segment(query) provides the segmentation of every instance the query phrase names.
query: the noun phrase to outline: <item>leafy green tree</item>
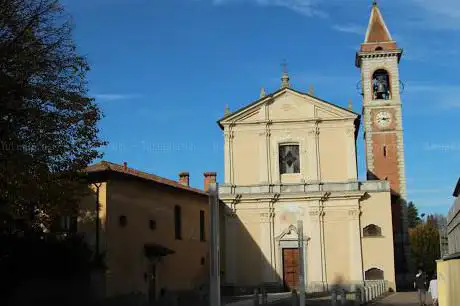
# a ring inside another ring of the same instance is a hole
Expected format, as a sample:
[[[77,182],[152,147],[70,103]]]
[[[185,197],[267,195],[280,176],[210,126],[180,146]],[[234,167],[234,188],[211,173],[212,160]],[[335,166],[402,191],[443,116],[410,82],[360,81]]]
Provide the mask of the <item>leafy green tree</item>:
[[[76,46],[72,39],[72,25],[71,20],[57,0],[0,0],[0,168],[0,214],[7,215],[25,220],[31,225],[46,224],[50,222],[53,216],[72,210],[76,201],[84,189],[80,184],[81,170],[93,160],[102,156],[98,150],[104,143],[98,136],[97,123],[102,115],[94,99],[88,96],[86,78],[89,67],[86,59],[78,54]]]
[[[435,222],[431,222],[434,220],[430,215],[427,219],[428,221],[424,223],[418,225],[414,228],[409,229],[409,236],[412,256],[415,261],[418,265],[422,265],[426,272],[430,274],[434,273],[436,270],[436,260],[440,259],[439,231],[437,227]]]
[[[408,205],[407,212],[408,224],[409,228],[414,228],[423,221],[421,219],[419,216],[418,210],[417,208],[411,200]]]

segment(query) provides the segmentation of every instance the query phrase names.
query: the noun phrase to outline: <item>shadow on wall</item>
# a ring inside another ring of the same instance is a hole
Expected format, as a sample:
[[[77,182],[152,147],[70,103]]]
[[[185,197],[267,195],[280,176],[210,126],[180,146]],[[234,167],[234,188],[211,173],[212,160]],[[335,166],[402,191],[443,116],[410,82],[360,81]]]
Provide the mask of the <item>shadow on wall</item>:
[[[392,178],[387,176],[377,175],[371,171],[367,171],[367,180],[390,180],[391,203],[392,217],[393,231],[394,247],[395,269],[396,287],[398,291],[413,291],[412,279],[408,279],[414,270],[415,264],[412,258],[406,258],[406,252],[410,252],[410,248],[407,228],[405,229],[403,217],[403,209],[407,213],[407,204],[406,200],[402,199],[400,193],[392,188]],[[406,245],[402,239],[398,239],[398,236],[403,234],[405,232],[407,239]]]
[[[268,224],[265,229],[257,222],[241,220],[232,210],[223,203],[221,203],[221,258],[221,266],[222,274],[221,283],[222,287],[221,291],[222,295],[226,301],[235,297],[254,293],[254,290],[263,290],[267,292],[275,292],[290,291],[297,287],[299,275],[299,251],[297,247],[297,240],[295,248],[286,248],[281,260],[277,258],[266,258],[258,243],[254,239],[247,229],[249,227],[255,226],[254,231],[259,233],[260,237],[270,237],[270,230]],[[284,275],[279,275],[276,270],[280,262],[284,267]],[[233,239],[236,248],[232,248],[230,239]],[[268,216],[257,216],[263,219]],[[274,237],[271,244],[276,243]],[[274,245],[270,245],[269,248],[274,248]]]

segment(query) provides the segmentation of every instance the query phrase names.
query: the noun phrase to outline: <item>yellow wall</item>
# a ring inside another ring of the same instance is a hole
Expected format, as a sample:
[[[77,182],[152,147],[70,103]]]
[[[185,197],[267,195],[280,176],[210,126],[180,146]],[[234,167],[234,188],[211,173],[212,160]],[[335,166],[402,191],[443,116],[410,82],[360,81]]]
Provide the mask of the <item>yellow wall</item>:
[[[249,129],[249,130],[238,131],[237,135],[234,139],[234,146],[239,148],[233,152],[235,180],[240,184],[249,184],[259,182],[259,171],[260,161],[259,150],[261,149],[260,145],[261,144],[253,140],[258,138],[256,130]]]
[[[88,196],[81,200],[78,218],[78,232],[84,235],[85,241],[94,249],[96,238],[95,223],[96,225],[96,193],[97,187],[93,184],[89,185],[90,192]],[[103,182],[96,185],[100,185],[99,190],[99,216],[100,222],[99,243],[100,251],[103,252],[106,250],[106,228],[107,206],[107,183]]]
[[[175,251],[175,253],[162,258],[161,262],[157,264],[157,282],[156,291],[158,296],[161,288],[171,291],[189,290],[197,287],[204,282],[208,275],[208,254],[209,227],[205,230],[206,242],[200,241],[200,210],[204,210],[206,225],[208,221],[208,197],[170,189],[161,188],[156,185],[135,180],[112,179],[106,184],[104,190],[107,199],[104,232],[107,247],[106,261],[108,268],[106,275],[106,288],[107,296],[113,296],[135,292],[148,293],[148,283],[145,277],[149,270],[149,262],[144,254],[144,244],[149,243],[156,243]],[[176,240],[174,233],[174,205],[180,205],[182,212],[182,240]],[[127,217],[127,225],[122,228],[119,223],[119,218],[122,214]],[[88,224],[79,228],[90,233],[94,227]],[[149,220],[156,220],[156,230],[151,230],[149,226]],[[205,257],[205,265],[201,264],[201,257]]]
[[[349,225],[350,221],[348,218],[348,210],[330,210],[325,212],[324,221],[325,258],[326,262],[325,266],[326,270],[327,280],[329,284],[335,283],[338,277],[345,280],[351,280],[349,271],[351,262],[350,253],[350,248],[354,246],[350,243],[349,230]]]
[[[300,183],[304,181],[321,181],[325,182],[357,180],[356,165],[356,156],[354,132],[354,122],[356,115],[344,110],[339,109],[309,96],[301,95],[288,90],[263,104],[251,108],[234,117],[223,121],[225,140],[225,184],[244,185],[249,185],[271,183]],[[279,145],[284,143],[294,143],[299,145],[300,152],[300,173],[280,175],[279,166]]]
[[[441,260],[437,261],[437,270],[438,288],[439,306],[455,306],[460,305],[460,290],[459,292],[460,284],[460,259],[454,259],[450,260]]]
[[[226,254],[237,259],[227,258],[228,268],[234,276],[229,279],[238,286],[253,286],[265,282],[277,282],[282,284],[283,272],[282,251],[279,246],[280,240],[297,240],[296,232],[284,238],[283,233],[291,226],[296,227],[298,217],[303,220],[305,236],[308,241],[306,259],[307,285],[312,287],[321,282],[331,285],[339,281],[354,283],[362,281],[364,271],[371,268],[378,268],[384,271],[384,277],[395,290],[395,278],[390,199],[390,191],[378,192],[371,192],[369,197],[359,203],[359,197],[343,192],[332,193],[331,197],[323,203],[324,213],[322,217],[317,214],[319,201],[314,199],[307,200],[301,197],[294,196],[287,199],[282,196],[274,205],[274,214],[270,215],[269,201],[242,198],[236,206],[237,221],[232,224],[237,229],[228,228],[232,233],[226,242]],[[382,228],[383,237],[362,238],[362,228],[372,222]],[[361,204],[361,216],[357,213]],[[275,277],[270,278],[270,273],[274,273]],[[228,203],[224,196],[223,201]],[[361,242],[363,250],[361,255]]]
[[[345,135],[346,126],[338,128],[332,128],[325,126],[327,127],[321,129],[319,142],[321,178],[321,181],[329,182],[340,181],[345,181],[352,178],[347,177],[347,171],[349,148],[347,143],[348,139]]]
[[[382,237],[362,237],[363,254],[364,272],[372,268],[376,268],[383,270],[385,279],[389,282],[389,287],[396,291],[395,283],[394,254],[392,224],[391,210],[390,193],[388,192],[376,192],[372,193],[369,193],[369,199],[362,201],[362,205],[361,230],[370,224],[374,224],[380,227],[382,232]]]

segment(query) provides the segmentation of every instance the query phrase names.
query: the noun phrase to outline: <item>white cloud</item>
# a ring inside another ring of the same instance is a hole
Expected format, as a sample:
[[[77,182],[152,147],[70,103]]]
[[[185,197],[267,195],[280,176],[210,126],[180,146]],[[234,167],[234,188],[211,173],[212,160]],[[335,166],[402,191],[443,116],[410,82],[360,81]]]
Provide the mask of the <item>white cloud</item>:
[[[424,15],[421,23],[426,23],[430,25],[430,27],[443,29],[456,30],[460,30],[460,24],[458,21],[460,18],[460,1],[456,0],[439,0],[435,1],[431,0],[411,0],[412,3],[423,11]]]
[[[450,189],[435,188],[431,189],[427,188],[425,189],[409,189],[407,192],[410,194],[430,194],[437,193],[444,194],[448,193]]]
[[[323,10],[319,9],[317,4],[321,1],[317,0],[213,0],[214,5],[222,5],[231,3],[242,2],[251,2],[261,6],[272,6],[283,7],[289,9],[293,11],[309,17],[316,16],[323,17],[327,15]]]
[[[132,99],[139,98],[142,96],[138,94],[95,94],[93,95],[96,100],[109,101],[128,100]]]
[[[443,85],[432,83],[422,83],[410,82],[405,85],[405,92],[410,93],[419,94],[426,98],[437,101],[435,105],[442,109],[449,110],[456,109],[460,109],[460,85]]]
[[[341,32],[354,34],[361,35],[365,35],[363,34],[367,31],[366,30],[364,27],[354,24],[349,24],[345,25],[335,25],[334,24],[333,29],[338,31]]]

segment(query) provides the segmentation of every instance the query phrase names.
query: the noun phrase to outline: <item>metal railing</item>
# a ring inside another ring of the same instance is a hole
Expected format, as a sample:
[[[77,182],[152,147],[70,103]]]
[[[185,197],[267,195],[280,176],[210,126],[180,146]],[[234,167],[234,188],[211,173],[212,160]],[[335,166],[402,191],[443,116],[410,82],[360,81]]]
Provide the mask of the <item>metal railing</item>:
[[[377,280],[375,281],[366,281],[364,286],[358,287],[352,292],[348,292],[345,290],[337,290],[333,291],[331,295],[331,299],[332,305],[364,305],[382,296],[389,291],[388,282],[384,280]]]

